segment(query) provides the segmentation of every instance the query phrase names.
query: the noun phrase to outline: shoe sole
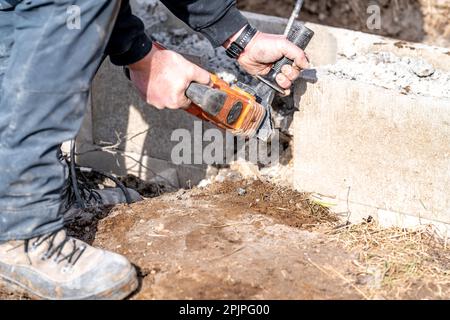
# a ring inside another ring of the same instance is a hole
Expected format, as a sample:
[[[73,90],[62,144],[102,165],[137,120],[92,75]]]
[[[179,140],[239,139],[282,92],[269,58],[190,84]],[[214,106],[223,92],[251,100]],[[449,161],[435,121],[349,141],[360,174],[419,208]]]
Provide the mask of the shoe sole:
[[[47,297],[36,292],[24,285],[4,275],[0,275],[0,279],[2,279],[9,285],[4,288],[12,294],[24,293],[32,299],[41,300],[122,300],[128,297],[135,292],[139,285],[137,276],[135,268],[133,268],[126,277],[115,286],[107,290],[102,291],[89,296],[79,297],[65,298]]]

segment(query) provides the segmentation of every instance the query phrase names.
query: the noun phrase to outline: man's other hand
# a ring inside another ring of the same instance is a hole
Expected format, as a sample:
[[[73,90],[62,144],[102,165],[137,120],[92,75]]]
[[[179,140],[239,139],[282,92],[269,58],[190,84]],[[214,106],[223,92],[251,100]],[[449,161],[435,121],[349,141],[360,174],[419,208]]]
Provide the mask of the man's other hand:
[[[150,104],[159,109],[167,108],[172,109],[187,108],[192,102],[186,97],[185,93],[191,82],[195,82],[207,85],[210,83],[210,75],[207,71],[188,61],[179,54],[173,51],[161,49],[155,44],[152,49],[146,57],[136,63],[129,66],[131,79],[145,101]]]
[[[284,57],[294,61],[294,66],[284,66],[281,73],[276,78],[277,82],[282,88],[289,89],[292,85],[292,82],[298,78],[301,70],[309,67],[309,63],[305,54],[302,50],[292,43],[283,35],[277,35],[258,32],[245,49],[243,53],[239,56],[238,61],[244,70],[253,75],[264,75],[268,73],[274,63]],[[230,38],[225,45],[225,47],[229,46],[231,42],[238,38],[240,31],[237,34]],[[290,93],[287,89],[286,95]]]

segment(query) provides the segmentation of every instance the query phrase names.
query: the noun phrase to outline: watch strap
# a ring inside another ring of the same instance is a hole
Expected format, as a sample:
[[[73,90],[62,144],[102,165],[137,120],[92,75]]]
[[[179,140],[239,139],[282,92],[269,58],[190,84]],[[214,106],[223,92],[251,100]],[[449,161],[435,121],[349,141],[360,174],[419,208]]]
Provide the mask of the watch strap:
[[[233,59],[237,59],[256,34],[257,33],[257,29],[248,24],[237,39],[233,42],[231,44],[227,50],[226,51],[227,55]]]

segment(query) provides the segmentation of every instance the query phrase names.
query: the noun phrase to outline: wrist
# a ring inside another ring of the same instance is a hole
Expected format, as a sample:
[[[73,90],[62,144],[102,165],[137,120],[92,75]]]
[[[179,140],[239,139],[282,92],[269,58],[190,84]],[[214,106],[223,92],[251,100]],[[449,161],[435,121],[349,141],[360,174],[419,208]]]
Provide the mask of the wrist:
[[[167,50],[164,46],[157,42],[152,42],[152,47],[151,49],[146,56],[145,56],[140,60],[132,64],[128,65],[129,70],[137,71],[144,70],[148,69],[149,65],[157,52],[163,51]]]
[[[231,43],[232,43],[237,40],[242,33],[245,29],[248,26],[246,25],[242,28],[228,39],[227,40],[223,45],[224,48],[227,49],[230,47]]]
[[[142,70],[148,68],[148,63],[150,62],[155,50],[157,50],[154,45],[151,50],[148,53],[148,54],[141,59],[132,64],[128,65],[128,67],[130,70],[137,71]]]
[[[239,59],[240,55],[244,52],[246,48],[250,43],[256,35],[258,33],[257,29],[253,27],[249,24],[245,26],[235,34],[231,37],[229,39],[223,46],[227,49],[226,52],[229,57],[235,59]]]

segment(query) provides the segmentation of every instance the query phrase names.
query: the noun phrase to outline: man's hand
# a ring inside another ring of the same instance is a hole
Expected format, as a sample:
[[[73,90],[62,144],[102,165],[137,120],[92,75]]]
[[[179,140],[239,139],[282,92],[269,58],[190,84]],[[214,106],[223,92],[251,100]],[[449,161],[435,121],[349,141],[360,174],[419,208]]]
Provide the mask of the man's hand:
[[[309,67],[309,62],[303,51],[291,42],[287,40],[285,36],[269,34],[258,32],[248,45],[238,59],[238,61],[245,71],[253,75],[264,75],[268,73],[275,62],[284,57],[294,61],[294,66],[284,66],[281,73],[277,76],[277,82],[283,89],[288,89],[292,86],[292,82],[299,77],[301,70]],[[225,48],[238,38],[241,31],[229,39],[225,45]],[[287,90],[286,94],[290,93]]]
[[[210,81],[210,73],[196,65],[191,63],[175,52],[161,49],[154,45],[149,54],[144,58],[136,63],[129,66],[131,79],[145,101],[159,109],[169,108],[170,109],[176,109],[188,107],[192,102],[186,97],[185,93],[191,82],[196,82],[202,84],[208,85]]]

